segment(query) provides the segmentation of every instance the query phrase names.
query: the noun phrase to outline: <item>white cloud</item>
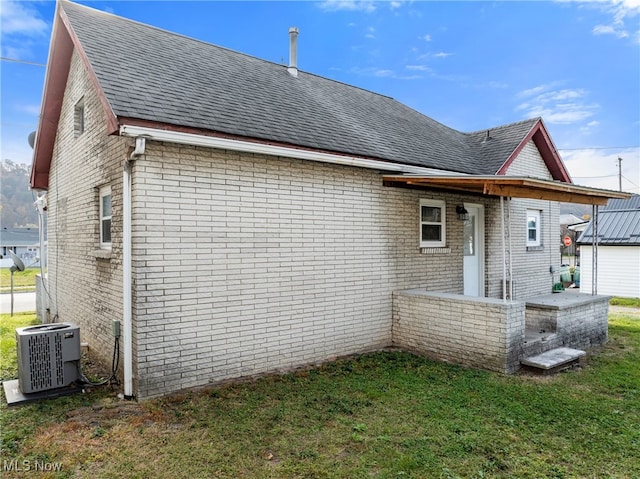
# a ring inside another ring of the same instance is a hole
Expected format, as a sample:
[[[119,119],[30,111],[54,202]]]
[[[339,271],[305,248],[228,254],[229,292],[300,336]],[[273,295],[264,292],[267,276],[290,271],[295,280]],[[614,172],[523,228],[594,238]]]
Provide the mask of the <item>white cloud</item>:
[[[0,21],[2,36],[10,35],[33,36],[42,36],[46,34],[48,30],[48,24],[40,18],[38,12],[25,3],[12,0],[2,0],[2,5],[0,11]]]
[[[509,88],[509,84],[503,82],[492,80],[491,81],[483,83],[475,83],[471,85],[473,88],[482,89],[490,88],[493,89],[505,89]]]
[[[614,35],[619,38],[624,38],[629,37],[629,33],[625,30],[621,29],[617,26],[613,25],[596,25],[591,32],[597,35],[603,35],[610,34]]]
[[[610,22],[595,25],[592,30],[593,35],[613,35],[621,39],[631,37],[635,42],[640,43],[640,28],[638,28],[638,23],[633,17],[640,15],[640,0],[598,0],[594,1],[579,1],[581,5],[599,9],[610,17]],[[634,30],[630,33],[630,29]]]
[[[376,6],[373,1],[361,0],[325,0],[319,4],[320,8],[326,11],[362,11],[366,13],[372,13],[376,10]]]
[[[433,55],[437,58],[446,58],[453,55],[453,53],[443,52],[439,52]]]
[[[355,67],[351,69],[351,72],[358,75],[367,76],[371,76],[381,78],[389,78],[399,80],[414,80],[422,78],[422,76],[417,74],[409,75],[403,75],[399,74],[393,70],[384,68],[377,68],[373,67],[369,68],[357,68]]]
[[[583,122],[594,116],[600,105],[587,102],[588,92],[583,89],[552,89],[557,82],[530,88],[515,95],[526,100],[515,107],[516,111],[524,111],[526,117],[542,117],[548,124],[571,124]]]
[[[394,72],[392,70],[384,69],[378,69],[373,72],[374,76],[379,77],[392,77],[394,76]]]
[[[622,190],[633,193],[640,193],[640,148],[629,148],[625,149],[596,149],[560,150],[559,152],[572,179],[575,184],[613,190],[618,190],[619,183],[618,172],[618,158],[622,158]]]
[[[368,27],[367,29],[367,33],[365,34],[365,38],[372,39],[376,38],[375,33],[375,28],[373,27]]]
[[[545,91],[555,88],[560,85],[560,82],[552,82],[549,83],[530,88],[522,91],[517,94],[518,97],[528,97],[537,95]]]
[[[432,71],[432,69],[425,65],[406,65],[405,68],[409,70],[420,71],[428,71],[426,72]]]
[[[17,109],[24,112],[35,116],[39,116],[40,112],[40,105],[22,105],[17,107]]]
[[[26,134],[25,137],[7,141],[3,141],[1,156],[1,160],[9,159],[19,164],[30,164],[33,156],[33,151],[28,144]]]
[[[419,39],[427,42],[431,42],[432,40],[432,39],[431,35],[427,34],[424,35],[417,38],[419,38]]]

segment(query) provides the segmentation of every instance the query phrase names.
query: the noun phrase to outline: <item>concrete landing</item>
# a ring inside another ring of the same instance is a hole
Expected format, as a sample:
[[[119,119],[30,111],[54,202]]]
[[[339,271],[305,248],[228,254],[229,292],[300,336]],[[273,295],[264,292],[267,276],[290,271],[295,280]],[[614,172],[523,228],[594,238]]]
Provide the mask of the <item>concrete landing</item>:
[[[561,347],[521,360],[522,365],[534,370],[540,371],[544,374],[548,374],[568,368],[578,363],[582,357],[586,355],[585,351],[565,347]]]
[[[66,387],[26,394],[22,393],[19,387],[19,379],[3,381],[3,386],[8,406],[16,405],[44,399],[60,397],[81,392],[83,389],[74,385]]]

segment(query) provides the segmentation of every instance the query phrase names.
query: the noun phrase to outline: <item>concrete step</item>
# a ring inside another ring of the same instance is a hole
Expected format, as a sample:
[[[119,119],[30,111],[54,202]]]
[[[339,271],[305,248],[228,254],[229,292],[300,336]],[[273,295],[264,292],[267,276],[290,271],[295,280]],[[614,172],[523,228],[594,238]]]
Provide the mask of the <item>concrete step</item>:
[[[579,363],[582,357],[586,355],[585,351],[564,347],[560,347],[542,353],[535,356],[529,357],[521,360],[521,364],[524,368],[545,374],[551,374],[573,366]]]
[[[527,329],[525,331],[525,336],[523,344],[522,355],[524,357],[536,356],[547,351],[555,349],[563,346],[561,339],[554,331],[550,331]]]

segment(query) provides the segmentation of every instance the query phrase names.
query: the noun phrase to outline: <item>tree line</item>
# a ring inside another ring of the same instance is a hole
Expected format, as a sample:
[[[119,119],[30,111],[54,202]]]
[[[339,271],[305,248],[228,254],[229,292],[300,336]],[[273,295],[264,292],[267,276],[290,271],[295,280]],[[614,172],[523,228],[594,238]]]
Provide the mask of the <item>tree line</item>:
[[[35,198],[35,193],[31,191],[29,186],[30,172],[30,165],[19,164],[7,159],[0,162],[0,225],[4,228],[27,227],[38,227],[38,217],[37,210],[34,204]]]

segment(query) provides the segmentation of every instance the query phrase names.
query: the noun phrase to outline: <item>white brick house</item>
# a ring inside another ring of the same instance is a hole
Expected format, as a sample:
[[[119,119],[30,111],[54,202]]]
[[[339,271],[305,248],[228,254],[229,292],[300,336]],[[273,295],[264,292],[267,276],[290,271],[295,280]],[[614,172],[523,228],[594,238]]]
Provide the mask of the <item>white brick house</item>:
[[[296,367],[344,355],[395,345],[457,362],[508,372],[517,370],[519,345],[524,337],[524,305],[513,301],[550,292],[554,280],[550,270],[557,262],[559,201],[605,203],[609,193],[573,185],[540,118],[473,133],[456,132],[389,98],[199,42],[62,0],[58,5],[32,172],[32,188],[48,191],[50,317],[80,324],[83,338],[100,357],[111,358],[112,320],[122,322],[124,395],[147,398],[210,382]],[[506,312],[504,321],[464,320],[462,306],[446,307],[456,319],[437,328],[466,327],[480,340],[477,352],[455,353],[434,351],[415,341],[397,302],[401,291],[417,289],[444,295],[440,304],[463,304],[474,299],[486,306],[485,316]],[[191,55],[209,58],[208,65],[194,65]],[[507,283],[512,289],[507,306],[501,306]],[[142,44],[156,54],[135,55]],[[462,207],[471,218],[461,220]]]

